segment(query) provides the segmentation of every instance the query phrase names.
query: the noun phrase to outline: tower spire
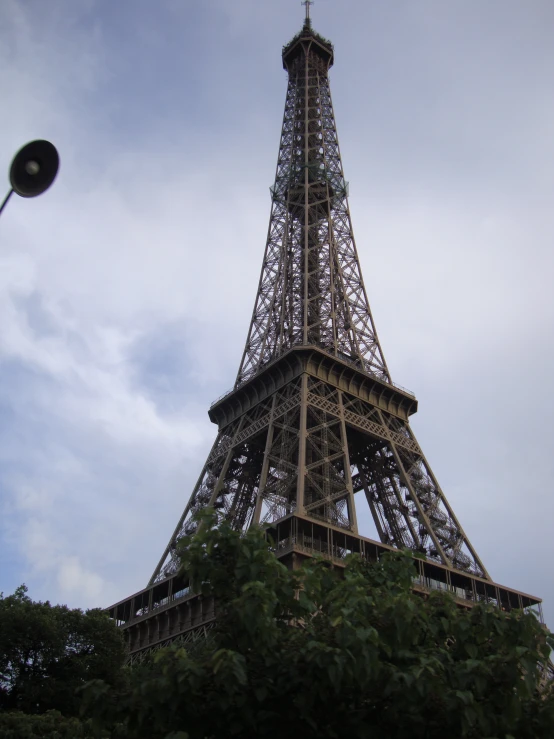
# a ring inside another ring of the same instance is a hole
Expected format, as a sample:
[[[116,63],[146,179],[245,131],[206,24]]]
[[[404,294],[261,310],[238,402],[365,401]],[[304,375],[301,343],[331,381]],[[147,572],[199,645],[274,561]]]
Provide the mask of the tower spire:
[[[305,21],[304,26],[308,28],[312,27],[311,26],[310,10],[310,6],[314,4],[314,0],[303,0],[302,5],[305,6],[306,10]]]

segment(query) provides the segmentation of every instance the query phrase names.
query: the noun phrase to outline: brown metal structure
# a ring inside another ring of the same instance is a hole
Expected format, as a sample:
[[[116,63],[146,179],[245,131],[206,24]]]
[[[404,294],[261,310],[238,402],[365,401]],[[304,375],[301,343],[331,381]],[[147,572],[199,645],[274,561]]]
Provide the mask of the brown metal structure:
[[[111,614],[134,632],[129,644],[133,653],[203,627],[214,618],[213,603],[208,608],[208,619],[179,616],[178,609],[192,598],[178,573],[177,543],[182,536],[195,534],[195,513],[208,506],[219,509],[237,530],[255,524],[267,524],[278,538],[277,555],[301,557],[318,552],[339,563],[351,550],[376,557],[389,548],[407,548],[420,553],[419,575],[421,588],[446,587],[467,604],[485,598],[507,608],[540,606],[540,600],[494,584],[442,491],[410,427],[409,418],[418,409],[415,396],[392,381],[370,311],[355,244],[331,98],[328,73],[334,58],[333,45],[312,29],[307,2],[304,28],[282,50],[283,65],[288,74],[288,85],[266,247],[249,331],[234,388],[210,407],[209,416],[220,429],[195,488],[145,591],[112,607]],[[370,510],[382,543],[372,542],[358,535],[355,494]]]
[[[419,551],[435,561],[488,579],[487,572],[446,499],[409,426],[409,416],[417,410],[416,397],[392,382],[371,314],[355,245],[327,73],[333,62],[333,45],[313,31],[308,18],[302,30],[283,50],[283,64],[289,77],[266,249],[253,314],[234,389],[210,407],[210,417],[220,430],[194,491],[150,582],[162,579],[175,571],[174,550],[180,535],[194,533],[194,513],[207,505],[222,509],[238,529],[254,523],[273,523],[294,511],[356,534],[355,493],[363,492],[382,542]]]

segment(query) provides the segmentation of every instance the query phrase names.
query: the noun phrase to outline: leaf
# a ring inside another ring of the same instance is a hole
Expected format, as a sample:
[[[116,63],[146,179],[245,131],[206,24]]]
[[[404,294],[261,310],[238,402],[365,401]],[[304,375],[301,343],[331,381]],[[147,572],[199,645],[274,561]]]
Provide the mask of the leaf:
[[[264,685],[259,687],[255,688],[254,693],[256,697],[256,698],[259,702],[263,702],[267,697],[268,693],[267,689]]]
[[[462,701],[465,706],[469,705],[473,703],[473,694],[468,691],[463,691],[457,690],[454,694]]]
[[[477,646],[473,643],[470,642],[465,644],[465,650],[469,656],[472,660],[476,660],[476,659],[478,655],[478,650]]]

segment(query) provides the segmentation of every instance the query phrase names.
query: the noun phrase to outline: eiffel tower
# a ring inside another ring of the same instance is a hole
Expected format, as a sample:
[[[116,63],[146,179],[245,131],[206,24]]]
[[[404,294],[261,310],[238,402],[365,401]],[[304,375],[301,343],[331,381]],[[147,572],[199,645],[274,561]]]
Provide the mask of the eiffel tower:
[[[269,527],[278,556],[291,567],[317,553],[340,565],[351,551],[376,560],[386,550],[407,548],[416,552],[414,589],[426,592],[434,588],[449,589],[462,606],[485,600],[507,610],[514,608],[534,609],[542,620],[541,600],[494,583],[445,496],[410,427],[409,417],[417,411],[416,396],[392,381],[371,314],[355,244],[331,98],[328,72],[334,61],[333,45],[311,27],[310,2],[306,2],[306,19],[300,32],[283,48],[282,59],[288,82],[275,181],[271,189],[271,210],[267,240],[253,313],[234,388],[211,405],[208,415],[219,431],[191,496],[146,589],[111,607],[109,612],[124,628],[132,656],[179,639],[194,639],[214,622],[216,605],[191,593],[185,576],[178,573],[177,543],[182,536],[196,533],[196,513],[207,506],[217,509],[238,531],[259,523]],[[355,494],[359,505],[368,505],[380,540],[375,542],[358,534]]]

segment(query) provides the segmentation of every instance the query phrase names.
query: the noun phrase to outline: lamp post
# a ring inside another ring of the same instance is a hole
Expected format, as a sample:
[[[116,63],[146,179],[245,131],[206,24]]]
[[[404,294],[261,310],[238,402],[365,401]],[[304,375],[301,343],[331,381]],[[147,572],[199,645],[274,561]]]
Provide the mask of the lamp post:
[[[0,215],[14,192],[23,197],[28,198],[38,196],[48,189],[56,177],[59,166],[59,155],[54,145],[47,140],[36,140],[27,144],[18,151],[12,162],[9,175],[11,187],[0,207]]]

